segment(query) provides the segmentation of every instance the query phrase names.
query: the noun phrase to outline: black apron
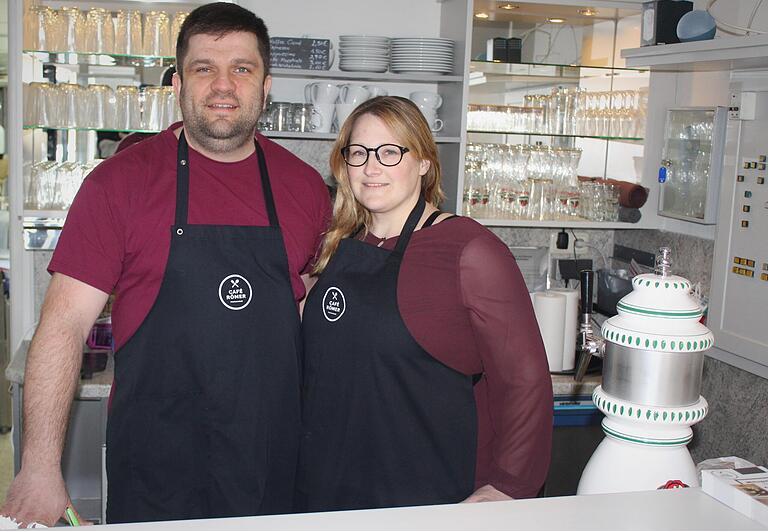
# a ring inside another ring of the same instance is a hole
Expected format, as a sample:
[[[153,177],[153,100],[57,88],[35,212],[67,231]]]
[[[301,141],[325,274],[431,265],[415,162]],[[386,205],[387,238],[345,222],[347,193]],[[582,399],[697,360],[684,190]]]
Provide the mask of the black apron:
[[[299,508],[308,511],[341,510],[460,502],[473,492],[476,454],[476,412],[471,377],[444,365],[419,346],[404,324],[397,303],[398,274],[406,248],[425,206],[422,198],[409,216],[393,252],[350,238],[344,239],[308,297],[303,316],[305,367],[304,433],[302,439],[298,491]]]
[[[167,264],[156,302],[136,333],[115,355],[115,387],[107,429],[108,515],[109,523],[271,514],[292,511],[300,428],[300,323],[290,281],[287,256],[278,221],[263,150],[255,143],[269,227],[193,225],[187,223],[189,180],[188,147],[182,131],[178,145],[176,212]]]

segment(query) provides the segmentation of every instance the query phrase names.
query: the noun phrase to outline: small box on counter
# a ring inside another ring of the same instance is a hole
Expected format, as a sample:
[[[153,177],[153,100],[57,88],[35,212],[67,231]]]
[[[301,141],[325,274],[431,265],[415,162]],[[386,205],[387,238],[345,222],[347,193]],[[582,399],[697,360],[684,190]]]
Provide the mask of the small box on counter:
[[[760,466],[732,469],[715,469],[702,471],[702,490],[721,502],[764,525],[768,526],[768,469]]]
[[[331,40],[327,39],[322,39],[287,37],[271,37],[270,41],[271,53],[271,68],[278,68],[316,70],[329,70],[333,61]]]

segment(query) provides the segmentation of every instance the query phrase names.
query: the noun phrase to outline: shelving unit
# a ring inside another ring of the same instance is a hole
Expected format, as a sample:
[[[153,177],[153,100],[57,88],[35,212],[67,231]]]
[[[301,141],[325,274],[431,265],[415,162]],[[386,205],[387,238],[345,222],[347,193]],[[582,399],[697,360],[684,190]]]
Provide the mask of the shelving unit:
[[[328,71],[272,68],[273,86],[271,94],[274,101],[303,101],[303,86],[311,81],[326,80],[343,83],[379,84],[388,89],[390,94],[406,95],[417,90],[437,91],[443,98],[444,106],[440,114],[446,127],[435,135],[445,173],[445,185],[449,198],[444,208],[454,211],[460,172],[463,165],[466,98],[466,69],[472,17],[471,4],[468,0],[451,0],[412,6],[410,0],[394,0],[390,8],[376,17],[370,17],[371,10],[379,5],[371,0],[364,0],[353,7],[343,0],[330,0],[321,5],[305,0],[291,6],[243,0],[239,4],[254,11],[267,22],[272,36],[304,36],[309,28],[324,28],[318,37],[329,38],[336,45],[339,35],[356,34],[375,34],[393,37],[418,36],[448,38],[454,41],[455,68],[451,75],[348,72],[339,70],[334,64]],[[174,57],[93,53],[58,52],[22,49],[23,3],[14,1],[9,8],[9,25],[13,26],[10,47],[16,109],[10,113],[9,130],[23,131],[22,135],[13,135],[18,142],[9,142],[13,157],[19,164],[11,164],[11,181],[14,185],[11,212],[16,292],[20,297],[13,320],[11,345],[16,345],[35,321],[30,253],[24,251],[25,228],[62,227],[67,211],[24,209],[24,177],[33,162],[46,158],[46,131],[57,131],[58,138],[92,142],[95,132],[157,132],[152,130],[126,130],[83,128],[54,128],[22,125],[21,82],[40,81],[43,64],[53,64],[84,85],[91,77],[109,79],[115,71],[120,77],[133,76],[135,84],[146,67],[166,67],[176,62]],[[205,1],[199,0],[182,1],[140,2],[129,0],[87,0],[78,7],[85,9],[94,6],[114,10],[122,8],[143,10],[162,9],[170,11],[189,10]],[[267,131],[264,136],[280,140],[327,143],[335,141],[335,133]],[[43,4],[60,7],[58,0],[42,0]],[[404,20],[402,15],[407,9],[415,17]],[[343,10],[348,15],[341,19],[335,14]],[[62,156],[61,146],[56,157]]]
[[[630,12],[606,14],[603,20],[574,19],[573,10],[564,7],[564,12],[568,12],[566,24],[546,26],[551,11],[544,14],[545,6],[526,5],[503,14],[496,9],[496,25],[483,29],[483,22],[474,22],[485,37],[499,36],[527,38],[541,27],[543,52],[537,56],[535,44],[532,53],[524,53],[535,37],[524,43],[521,61],[510,63],[482,60],[485,41],[476,42],[472,60],[469,64],[469,103],[477,106],[490,105],[525,107],[524,96],[548,94],[554,87],[577,88],[592,92],[616,93],[648,86],[650,72],[648,68],[623,63],[614,52],[634,23],[639,33],[639,13],[636,22],[624,23],[617,18]],[[529,127],[500,127],[492,126],[467,129],[468,140],[475,143],[518,144],[542,144],[566,148],[579,148],[584,151],[577,175],[633,181],[642,180],[633,158],[642,158],[645,140],[642,135],[573,134],[551,133]],[[513,227],[616,229],[635,228],[641,225],[631,223],[560,220],[537,221],[522,219],[475,219],[488,226]],[[569,32],[568,24],[573,24],[573,41],[576,47],[563,55],[551,54],[553,41],[562,30]],[[497,20],[511,21],[509,29],[500,27]],[[579,57],[576,61],[559,61],[566,57]],[[483,115],[477,114],[472,123],[479,123]],[[510,124],[529,120],[508,119]],[[576,34],[585,36],[581,42]],[[607,105],[614,101],[611,95]]]

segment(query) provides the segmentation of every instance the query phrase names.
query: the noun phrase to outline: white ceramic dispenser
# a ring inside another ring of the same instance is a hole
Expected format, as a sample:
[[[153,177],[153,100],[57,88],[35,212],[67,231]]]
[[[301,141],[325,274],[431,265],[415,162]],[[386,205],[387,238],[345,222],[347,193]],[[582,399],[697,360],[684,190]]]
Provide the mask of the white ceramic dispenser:
[[[713,334],[701,323],[702,309],[692,294],[689,280],[670,274],[671,259],[669,248],[662,247],[657,256],[655,273],[636,276],[632,281],[633,291],[620,300],[617,306],[618,314],[602,324],[601,338],[595,338],[583,320],[579,341],[581,356],[577,378],[582,375],[592,355],[603,355],[603,383],[593,392],[593,402],[606,415],[601,425],[606,436],[592,456],[582,474],[577,493],[584,494],[660,489],[669,483],[699,486],[696,468],[685,445],[692,439],[691,426],[704,418],[709,410],[706,400],[699,395],[704,352],[713,346]]]

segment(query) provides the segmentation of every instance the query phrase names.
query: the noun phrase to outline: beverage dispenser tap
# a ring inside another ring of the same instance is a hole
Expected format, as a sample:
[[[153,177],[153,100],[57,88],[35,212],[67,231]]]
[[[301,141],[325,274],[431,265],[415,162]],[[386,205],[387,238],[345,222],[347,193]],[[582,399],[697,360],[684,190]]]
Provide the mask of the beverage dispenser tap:
[[[577,340],[577,357],[578,361],[574,377],[575,381],[580,382],[585,375],[590,362],[593,356],[602,358],[605,345],[603,338],[595,334],[592,327],[592,299],[593,293],[594,271],[590,270],[582,270],[580,273],[580,292],[581,305],[579,329]]]

